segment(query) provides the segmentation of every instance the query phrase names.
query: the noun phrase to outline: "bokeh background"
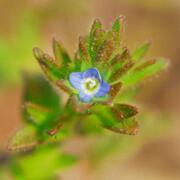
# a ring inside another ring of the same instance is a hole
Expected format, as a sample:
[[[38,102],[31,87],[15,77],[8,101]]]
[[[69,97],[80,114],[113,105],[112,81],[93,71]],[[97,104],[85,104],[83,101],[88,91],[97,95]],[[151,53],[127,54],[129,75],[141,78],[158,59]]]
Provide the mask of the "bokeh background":
[[[180,180],[180,121],[179,117],[180,103],[180,47],[179,43],[180,37],[180,0],[174,0],[90,0],[17,0],[0,0],[0,148],[5,148],[9,138],[21,125],[21,118],[20,114],[21,108],[22,82],[22,77],[24,72],[41,72],[32,53],[32,48],[37,46],[47,50],[47,52],[52,53],[51,46],[51,40],[54,36],[63,43],[72,56],[77,47],[78,36],[81,34],[86,34],[94,18],[99,18],[107,28],[110,27],[110,23],[119,15],[124,15],[126,18],[124,43],[132,49],[147,40],[151,40],[152,45],[147,57],[153,56],[164,57],[168,58],[170,63],[168,70],[143,83],[137,99],[141,105],[156,113],[163,113],[168,120],[168,124],[160,134],[156,135],[152,127],[153,138],[148,138],[129,155],[129,151],[113,156],[106,160],[97,171],[91,171],[87,164],[83,162],[79,163],[69,171],[62,175],[63,179],[91,180],[104,180],[117,179],[129,180],[133,179],[144,180]],[[81,141],[76,139],[74,146],[81,146]],[[155,129],[159,124],[157,118],[153,125]],[[141,138],[141,131],[139,135]]]

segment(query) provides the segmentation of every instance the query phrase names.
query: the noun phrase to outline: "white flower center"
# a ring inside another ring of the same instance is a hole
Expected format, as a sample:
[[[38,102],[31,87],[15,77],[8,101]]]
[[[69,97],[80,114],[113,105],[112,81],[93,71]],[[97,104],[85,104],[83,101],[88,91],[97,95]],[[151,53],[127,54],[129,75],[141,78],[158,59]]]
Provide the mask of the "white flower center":
[[[82,84],[82,88],[85,94],[92,95],[96,94],[98,91],[100,87],[100,83],[99,83],[98,79],[94,78],[87,78],[85,79],[84,79]]]

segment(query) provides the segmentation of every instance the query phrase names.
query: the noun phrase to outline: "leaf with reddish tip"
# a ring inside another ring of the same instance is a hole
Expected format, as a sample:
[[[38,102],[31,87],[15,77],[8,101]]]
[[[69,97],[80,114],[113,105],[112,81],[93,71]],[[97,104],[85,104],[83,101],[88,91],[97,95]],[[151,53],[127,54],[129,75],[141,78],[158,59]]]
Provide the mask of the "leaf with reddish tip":
[[[101,29],[102,27],[102,25],[99,19],[95,19],[91,28],[90,33],[91,34],[93,34],[97,29]]]
[[[112,131],[116,133],[131,135],[137,135],[139,130],[139,125],[137,121],[133,119],[127,119],[123,121],[117,125],[113,127],[103,127],[105,128]]]
[[[114,99],[119,92],[122,86],[122,83],[120,82],[117,83],[111,86],[110,93],[111,97]]]
[[[134,116],[137,114],[137,110],[135,107],[128,105],[121,104],[117,104],[112,107],[107,105],[108,104],[97,104],[93,106],[92,106],[90,110],[92,113],[96,114],[97,117],[101,125],[105,128],[118,133],[134,135],[135,134],[137,134],[138,130],[138,124],[134,119],[130,118]]]
[[[118,53],[112,60],[111,63],[112,65],[120,67],[118,66],[121,65],[122,67],[122,65],[126,60],[130,60],[130,55],[129,50],[125,47],[124,47],[121,54]]]
[[[116,37],[114,32],[108,31],[110,32],[107,32],[105,39],[103,43],[99,49],[97,53],[96,60],[96,62],[99,62],[103,64],[104,65],[108,65],[108,62],[113,54],[113,53],[116,49]]]
[[[123,21],[124,18],[122,17],[118,17],[112,25],[112,31],[116,33],[115,34],[116,38],[115,37],[116,41],[116,45],[117,47],[120,46],[122,31]]]
[[[118,69],[112,74],[110,78],[110,82],[115,82],[119,80],[120,80],[121,77],[125,74],[133,67],[134,63],[131,61],[127,62],[127,63],[123,65],[124,66]]]
[[[124,113],[120,111],[120,110],[115,107],[111,107],[111,110],[113,114],[116,118],[118,121],[122,121],[124,118]]]
[[[125,104],[115,104],[114,107],[115,110],[121,112],[122,114],[122,118],[125,119],[130,118],[134,116],[138,113],[138,109],[135,107],[131,105]]]
[[[41,61],[43,58],[44,53],[41,49],[36,47],[37,48],[33,48],[33,52],[35,57],[38,61]]]
[[[38,48],[34,48],[33,50],[34,54],[40,65],[45,74],[49,80],[55,82],[60,79],[65,78],[65,76],[66,72],[61,70],[60,69],[60,68],[53,60],[48,54],[43,53],[43,51],[42,50]]]
[[[122,26],[121,21],[121,17],[118,17],[112,25],[112,30],[115,32],[119,33],[121,30],[121,24]]]
[[[71,63],[71,60],[68,54],[61,44],[57,40],[53,39],[53,50],[56,62],[62,67],[67,67],[68,64]]]
[[[150,46],[150,42],[147,42],[145,43],[139,47],[135,49],[135,50],[132,55],[132,60],[136,61],[134,62],[141,60],[144,56],[148,50]]]
[[[90,62],[89,55],[88,56],[87,42],[87,37],[84,37],[80,36],[79,39],[79,51],[80,59],[81,57],[82,61],[85,61]]]
[[[157,73],[163,69],[167,67],[168,64],[167,61],[162,58],[158,59],[157,58],[156,62],[154,61],[150,62],[146,62],[148,63],[141,66],[140,64],[140,67],[135,69],[128,74],[127,74],[121,78],[121,80],[125,86],[130,85],[135,84],[139,82],[145,78],[153,75]]]
[[[88,46],[89,55],[90,55],[92,63],[94,63],[95,59],[96,56],[98,51],[104,40],[106,32],[105,34],[105,32],[102,28],[102,26],[101,22],[97,19],[96,19],[93,24],[90,32]]]
[[[158,61],[155,59],[151,59],[153,60],[149,60],[144,62],[140,64],[138,64],[138,66],[135,66],[137,67],[133,70],[137,71],[140,71],[148,67],[149,66],[150,66],[156,63]]]

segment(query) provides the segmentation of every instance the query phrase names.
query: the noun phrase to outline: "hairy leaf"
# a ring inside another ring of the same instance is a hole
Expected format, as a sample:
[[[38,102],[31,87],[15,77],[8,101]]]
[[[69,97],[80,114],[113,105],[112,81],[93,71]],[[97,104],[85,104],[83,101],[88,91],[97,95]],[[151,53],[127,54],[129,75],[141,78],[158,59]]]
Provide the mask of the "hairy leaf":
[[[116,84],[112,85],[110,90],[110,94],[112,98],[115,98],[116,96],[119,92],[122,86],[122,84],[123,83],[119,82]]]
[[[105,32],[102,28],[102,26],[101,22],[97,19],[96,19],[93,24],[90,32],[89,38],[89,42],[88,49],[91,59],[92,63],[94,63],[95,59],[96,56],[98,51],[104,40],[105,36]]]
[[[121,17],[118,17],[112,25],[112,30],[115,34],[116,48],[120,47],[121,38],[122,34],[123,19],[122,15]]]
[[[110,78],[110,82],[115,82],[119,80],[120,80],[121,77],[129,71],[129,69],[131,69],[134,64],[132,61],[130,61],[126,63],[123,65],[124,66],[120,68],[113,73],[112,74]]]
[[[87,42],[87,37],[84,37],[80,36],[79,39],[79,49],[80,59],[81,57],[82,61],[85,61],[90,62],[89,55],[88,56]]]
[[[132,58],[135,62],[141,60],[144,56],[148,50],[150,46],[150,42],[147,42],[145,43],[141,46],[135,49],[135,50],[132,55]]]
[[[43,51],[38,48],[34,48],[33,50],[34,54],[40,65],[45,74],[49,80],[55,82],[60,79],[65,78],[66,72],[65,68],[64,70],[60,69],[60,68],[53,60],[48,54],[43,53]]]
[[[113,53],[116,49],[116,37],[114,32],[110,31],[108,32],[107,33],[105,39],[103,43],[99,49],[97,53],[96,60],[98,62],[102,63],[104,65],[108,65],[108,61],[109,61]]]
[[[24,77],[24,89],[23,98],[23,102],[30,102],[49,109],[59,109],[60,107],[60,97],[58,94],[51,85],[43,76],[39,75],[30,75],[26,74]]]
[[[8,146],[7,145],[8,150],[13,151],[17,151],[28,150],[33,148],[37,145],[39,144],[38,140],[36,136],[36,132],[34,128],[31,126],[25,126],[25,127],[19,130],[9,139]]]
[[[141,63],[138,63],[138,66],[136,66],[135,71],[140,71],[148,67],[149,66],[150,66],[156,63],[158,61],[156,59],[152,59],[152,60],[145,61]]]
[[[136,69],[122,77],[121,79],[124,85],[130,85],[138,83],[140,81],[145,78],[153,75],[157,73],[163,69],[167,66],[167,61],[165,61],[165,60],[161,58],[162,59],[157,59],[156,63],[148,64],[150,65],[143,67],[145,68]]]
[[[105,127],[105,128],[110,130],[116,133],[131,135],[136,135],[138,133],[139,129],[139,125],[138,125],[137,121],[136,121],[133,119],[126,119],[117,125],[113,127]]]
[[[113,113],[114,111],[115,113],[118,117],[118,113],[121,113],[121,118],[124,119],[130,118],[136,115],[138,112],[137,108],[131,105],[125,104],[115,104],[112,109],[113,109]]]
[[[36,129],[37,133],[40,133],[40,137],[42,132],[46,131],[53,127],[54,127],[54,125],[58,120],[58,118],[62,111],[62,108],[60,104],[60,98],[51,86],[43,77],[39,76],[32,76],[30,77],[26,76],[25,82],[24,97],[24,101],[23,116],[26,123],[33,125]]]
[[[67,69],[68,64],[71,63],[71,60],[68,54],[64,48],[62,46],[57,40],[53,39],[53,50],[56,61],[61,67],[66,67]]]
[[[119,68],[120,67],[122,67],[122,65],[126,60],[130,60],[130,55],[129,50],[125,47],[124,47],[121,54],[118,53],[113,59],[112,58],[111,64]]]

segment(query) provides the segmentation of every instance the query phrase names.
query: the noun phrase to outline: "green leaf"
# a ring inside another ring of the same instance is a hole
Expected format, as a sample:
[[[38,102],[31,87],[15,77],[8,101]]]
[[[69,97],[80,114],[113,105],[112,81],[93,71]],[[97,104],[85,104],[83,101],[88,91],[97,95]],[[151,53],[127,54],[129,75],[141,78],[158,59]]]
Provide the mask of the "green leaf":
[[[69,94],[71,94],[71,92],[69,88],[68,88],[64,82],[69,74],[69,68],[65,66],[61,67],[59,67],[49,55],[45,54],[38,48],[34,48],[34,54],[40,65],[45,74],[49,81],[53,82],[56,86],[65,92]]]
[[[102,27],[102,25],[99,19],[95,19],[91,28],[90,34],[93,35],[93,34],[97,29],[101,29]]]
[[[28,150],[34,148],[39,143],[37,138],[36,136],[36,132],[34,128],[35,127],[29,126],[26,125],[25,127],[19,130],[9,139],[8,146],[7,145],[8,150],[13,151],[17,151]]]
[[[78,117],[78,120],[75,126],[75,129],[76,133],[84,136],[92,134],[92,135],[96,135],[102,133],[102,129],[100,124],[98,120],[97,121],[97,116],[94,115],[89,113],[86,117],[82,116],[83,117]]]
[[[96,104],[90,108],[90,112],[94,113],[97,116],[99,121],[101,125],[107,127],[111,127],[118,123],[118,122],[115,118],[115,117],[112,112],[110,107],[108,105],[104,104]]]
[[[110,81],[111,84],[113,80],[114,81],[115,81],[119,79],[120,77],[121,76],[129,70],[134,64],[131,60],[130,54],[129,50],[125,47],[123,47],[121,51],[122,52],[117,53],[112,59],[110,62],[111,66],[112,69],[109,77]]]
[[[123,75],[127,74],[127,73],[134,65],[135,64],[131,61],[128,61],[128,62],[124,64],[121,68],[118,69],[113,73],[112,74],[109,81],[112,83],[110,84],[119,83],[117,82],[121,80],[121,77],[123,77]]]
[[[136,115],[137,113],[137,109],[134,107],[130,105],[122,104],[118,104],[111,106],[106,105],[108,104],[97,104],[93,106],[90,109],[90,111],[95,114],[96,114],[101,125],[103,127],[117,133],[126,134],[132,135],[137,134],[138,128],[138,124],[132,117]]]
[[[117,45],[116,33],[112,31],[110,31],[106,33],[105,39],[102,44],[98,50],[96,58],[96,62],[98,63],[98,62],[102,64],[104,67],[104,65],[107,66],[109,65],[109,62],[116,52],[117,51],[118,51],[120,47],[118,46]]]
[[[32,122],[33,124],[40,125],[44,123],[46,123],[46,122],[51,114],[52,112],[51,110],[40,106],[35,104],[29,103],[25,103],[24,108],[25,111],[27,115]]]
[[[20,156],[15,159],[15,162],[12,167],[15,179],[21,180],[25,179],[32,180],[37,179],[41,180],[46,179],[56,179],[58,173],[64,169],[65,168],[71,165],[75,162],[76,158],[72,155],[64,154],[60,151],[57,145],[49,144],[51,145],[44,145],[36,149],[30,153]]]
[[[121,55],[119,52],[113,59],[112,58],[111,65],[115,66],[116,69],[122,67],[123,63],[127,61],[128,60],[130,60],[130,55],[129,51],[125,46],[122,50],[122,51]]]
[[[167,67],[167,61],[162,58],[161,59],[157,59],[156,63],[150,64],[149,65],[144,67],[144,68],[137,70],[139,69],[136,69],[132,71],[128,74],[127,74],[121,78],[121,80],[125,86],[135,84],[139,82],[140,81],[145,78],[153,75],[157,73],[163,69]]]
[[[40,65],[40,66],[49,80],[54,81],[55,81],[60,78],[62,78],[61,74],[59,72],[58,66],[53,62],[52,58],[51,58],[40,49],[39,48],[35,48],[33,49],[34,55],[38,61]]]
[[[135,71],[140,71],[148,67],[149,66],[150,66],[156,63],[158,61],[156,59],[152,59],[150,60],[141,62],[137,64],[134,68]]]
[[[112,127],[105,127],[105,128],[110,130],[116,133],[131,135],[135,135],[137,134],[139,130],[139,126],[136,120],[134,119],[129,118],[131,119],[126,119]]]
[[[138,112],[137,108],[131,105],[125,104],[115,104],[112,109],[113,109],[113,113],[114,111],[116,115],[117,114],[118,117],[118,113],[121,113],[121,118],[124,119],[125,119],[135,116]]]
[[[136,61],[134,62],[141,60],[144,56],[148,50],[150,46],[150,42],[147,42],[145,43],[141,46],[135,49],[135,50],[132,54],[132,60]]]
[[[66,75],[67,71],[67,69],[63,69],[59,67],[49,55],[44,53],[43,52],[42,50],[38,48],[35,48],[33,49],[34,55],[38,61],[42,69],[47,77],[50,81],[55,82],[60,79],[64,79]]]
[[[23,116],[26,123],[33,125],[36,129],[37,133],[39,133],[40,136],[44,134],[44,131],[47,131],[53,127],[57,122],[60,115],[62,111],[62,108],[60,104],[60,100],[58,94],[57,94],[49,83],[49,82],[45,80],[42,76],[26,76],[25,80],[24,97],[24,101]]]
[[[121,23],[121,17],[118,17],[112,25],[112,30],[115,32],[120,33],[122,24]]]
[[[60,108],[60,98],[58,94],[54,89],[50,83],[42,76],[41,75],[25,74],[24,79],[24,87],[23,98],[23,102],[30,102],[38,105],[48,109],[59,110]]]
[[[97,53],[104,40],[105,36],[105,32],[102,28],[102,26],[101,22],[97,19],[96,19],[93,24],[90,32],[88,46],[88,51],[91,58],[91,62],[94,63]]]
[[[61,67],[66,67],[67,69],[67,65],[72,62],[71,61],[71,60],[68,54],[65,49],[64,49],[60,43],[61,42],[59,42],[54,39],[53,40],[53,50],[56,61]]]
[[[114,23],[112,25],[112,30],[115,34],[115,38],[117,49],[119,45],[120,46],[121,39],[122,33],[121,35],[122,31],[123,21],[124,18],[121,16],[122,17],[118,17]]]

